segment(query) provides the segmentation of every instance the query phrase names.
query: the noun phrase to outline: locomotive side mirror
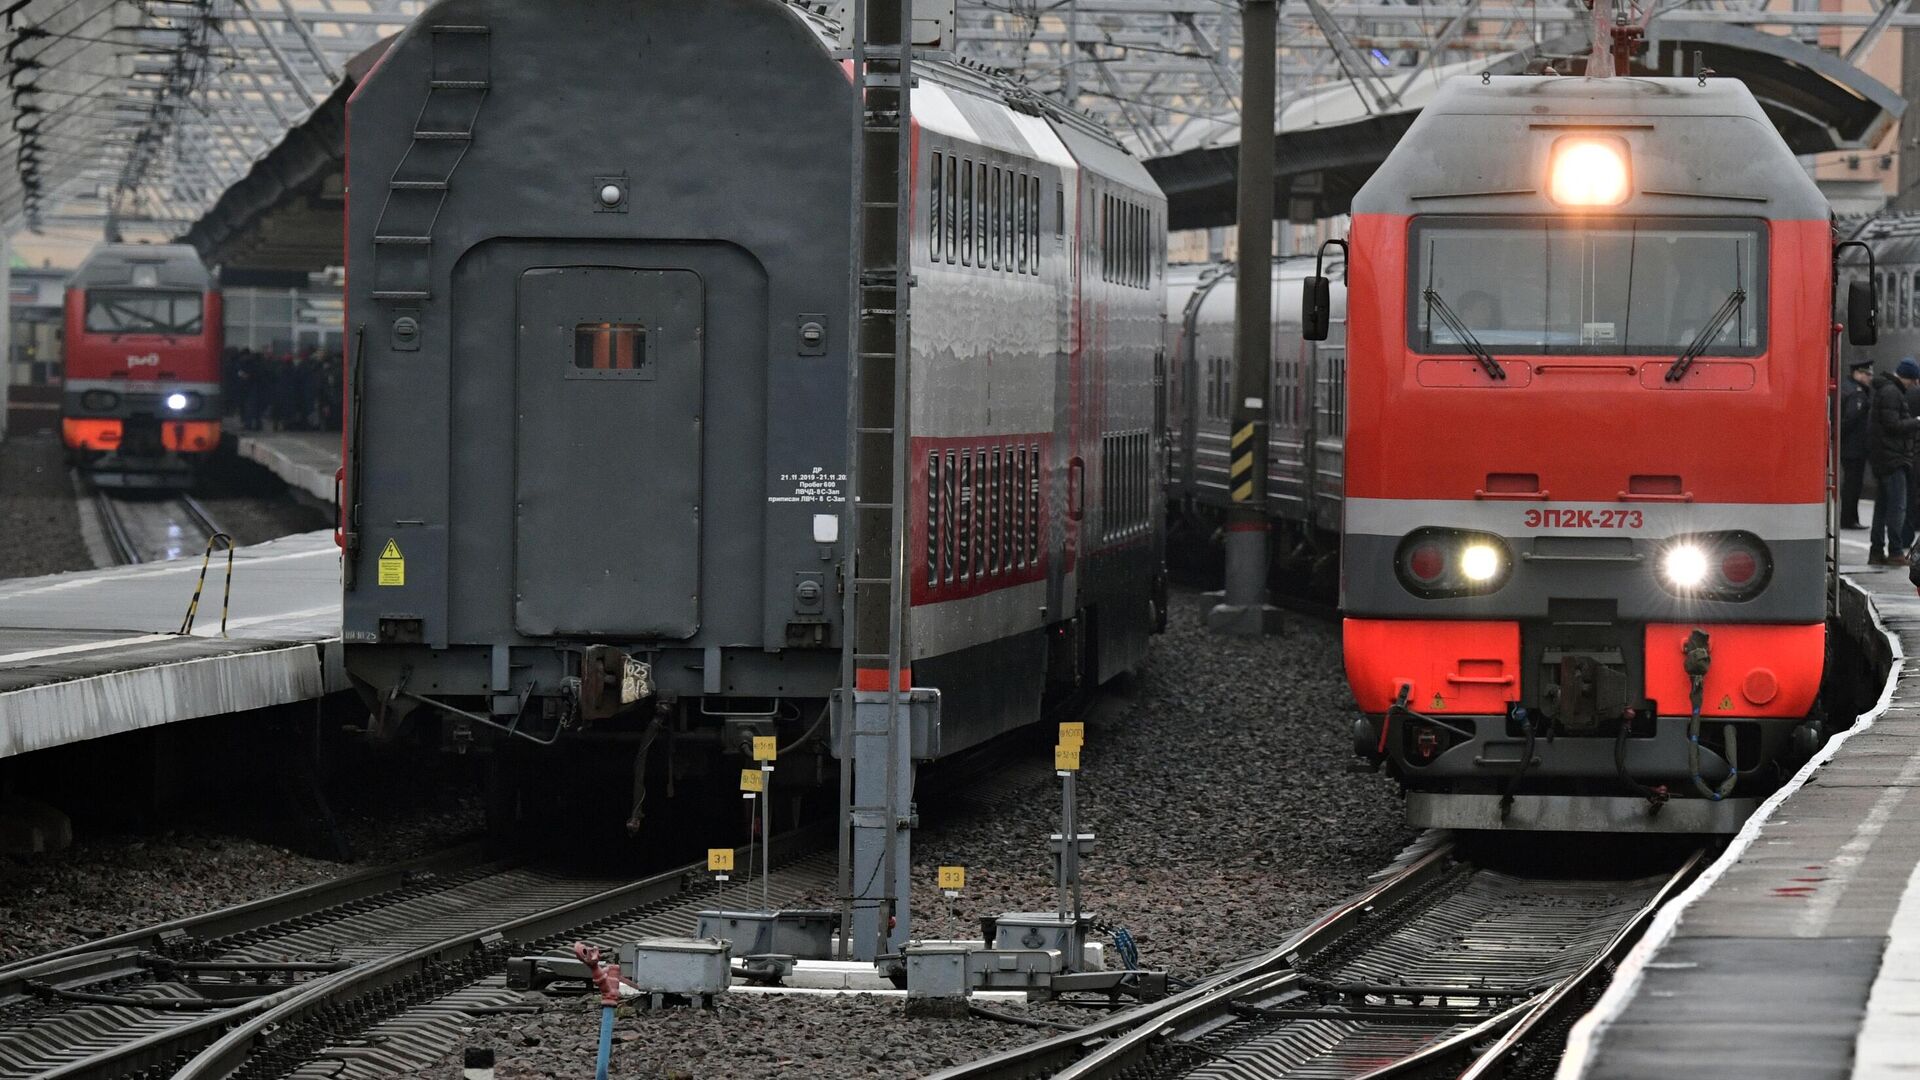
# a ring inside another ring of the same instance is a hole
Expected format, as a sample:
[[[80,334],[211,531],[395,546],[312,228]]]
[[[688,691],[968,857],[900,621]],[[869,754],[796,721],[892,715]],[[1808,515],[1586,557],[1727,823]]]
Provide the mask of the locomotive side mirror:
[[[1853,280],[1848,284],[1846,323],[1849,343],[1855,346],[1870,346],[1876,344],[1878,336],[1877,320],[1878,308],[1877,283],[1879,279],[1874,252],[1868,244],[1857,240],[1846,240],[1837,244],[1833,250],[1835,279],[1837,284],[1841,253],[1850,249],[1857,249],[1865,255],[1867,264],[1866,280]]]
[[[1855,346],[1871,346],[1877,343],[1877,300],[1874,283],[1866,281],[1854,281],[1849,284],[1847,299],[1847,319],[1848,341]]]
[[[1337,245],[1345,257],[1349,250],[1346,240],[1332,239],[1322,244],[1317,252],[1314,275],[1305,280],[1302,307],[1303,339],[1309,341],[1323,341],[1328,339],[1331,315],[1330,283],[1324,272],[1324,256],[1328,247]]]
[[[1319,276],[1305,278],[1302,304],[1303,338],[1308,341],[1324,341],[1328,338],[1330,321],[1330,286],[1327,278]]]

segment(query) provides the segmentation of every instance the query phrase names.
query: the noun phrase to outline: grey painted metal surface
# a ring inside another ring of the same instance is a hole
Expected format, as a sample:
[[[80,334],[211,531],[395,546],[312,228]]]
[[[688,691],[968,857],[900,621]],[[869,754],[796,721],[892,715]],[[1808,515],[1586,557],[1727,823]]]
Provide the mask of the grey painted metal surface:
[[[1912,971],[1887,967],[1920,944],[1920,705],[1904,658],[1920,650],[1920,604],[1905,573],[1855,565],[1846,568],[1855,588],[1843,590],[1842,622],[1887,681],[1878,705],[1755,812],[1726,852],[1660,921],[1626,964],[1605,999],[1574,1033],[1561,1077],[1640,1077],[1652,1072],[1707,1077],[1888,1077],[1908,1074],[1920,1060],[1920,1026],[1914,1023]]]
[[[396,40],[354,96],[349,290],[350,377],[366,394],[353,418],[349,516],[358,535],[345,611],[348,664],[369,686],[392,686],[410,666],[415,689],[448,698],[556,699],[584,641],[617,646],[649,661],[659,690],[704,727],[747,705],[689,709],[696,698],[762,698],[745,724],[805,726],[836,681],[845,536],[832,535],[846,498],[845,418],[850,199],[849,94],[830,22],[773,0],[609,6],[449,0]],[[917,64],[910,516],[914,685],[941,689],[944,752],[1036,718],[1046,672],[1079,663],[1104,680],[1144,654],[1159,560],[1155,368],[1160,339],[1164,205],[1142,167],[1096,126],[981,70],[934,58]],[[578,370],[579,334],[617,335],[627,319],[646,329],[645,363],[632,370]],[[530,300],[529,271],[623,282],[599,297],[570,286]],[[646,62],[582,63],[583,41],[612,54],[643,49]],[[658,299],[629,283],[682,282]],[[945,215],[931,214],[936,153]]]
[[[218,637],[219,620],[204,610],[194,636],[174,636],[194,590],[200,559],[0,582],[0,745],[0,757],[195,718],[308,700],[346,687],[338,646],[338,555],[329,533],[317,532],[241,549],[236,554],[229,638]],[[209,572],[209,592],[218,600],[218,569]]]

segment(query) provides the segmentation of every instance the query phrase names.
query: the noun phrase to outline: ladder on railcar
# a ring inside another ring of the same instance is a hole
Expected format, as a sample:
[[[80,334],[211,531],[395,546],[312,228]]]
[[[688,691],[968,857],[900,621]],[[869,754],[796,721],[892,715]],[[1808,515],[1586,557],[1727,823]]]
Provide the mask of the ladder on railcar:
[[[842,948],[863,961],[898,950],[908,936],[908,843],[912,782],[905,556],[908,426],[911,141],[906,136],[912,76],[912,0],[852,0],[850,14],[853,91],[852,173],[856,186],[851,226],[851,287],[847,542],[851,547],[844,611],[840,709],[835,751],[841,761],[840,877],[843,889]]]

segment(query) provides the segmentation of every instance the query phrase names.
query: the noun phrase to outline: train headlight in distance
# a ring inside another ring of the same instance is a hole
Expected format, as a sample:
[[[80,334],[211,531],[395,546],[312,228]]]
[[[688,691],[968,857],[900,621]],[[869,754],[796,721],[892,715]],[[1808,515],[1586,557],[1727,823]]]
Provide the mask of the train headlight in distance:
[[[1582,207],[1616,206],[1626,201],[1630,188],[1627,147],[1624,142],[1616,138],[1596,136],[1568,136],[1557,140],[1551,152],[1549,190],[1551,199],[1560,205]]]
[[[182,392],[173,392],[166,396],[165,403],[169,411],[178,412],[186,411],[190,403],[189,396]]]
[[[1706,582],[1710,566],[1707,551],[1696,543],[1677,543],[1668,548],[1663,556],[1661,570],[1670,585],[1683,590],[1697,589]]]
[[[1498,576],[1502,568],[1502,554],[1493,545],[1483,542],[1474,542],[1464,547],[1460,556],[1460,569],[1464,577],[1477,584],[1489,582]]]

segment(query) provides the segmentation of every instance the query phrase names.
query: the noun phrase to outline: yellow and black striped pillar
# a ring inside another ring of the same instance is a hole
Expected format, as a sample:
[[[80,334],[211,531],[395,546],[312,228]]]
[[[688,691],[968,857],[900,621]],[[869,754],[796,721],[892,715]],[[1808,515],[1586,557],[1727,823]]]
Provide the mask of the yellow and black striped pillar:
[[[1209,612],[1208,625],[1217,632],[1256,636],[1278,628],[1278,612],[1267,603],[1268,535],[1265,482],[1268,415],[1272,354],[1271,323],[1275,153],[1274,125],[1277,0],[1247,0],[1242,8],[1244,49],[1241,130],[1237,201],[1238,250],[1228,523],[1225,541],[1227,562],[1222,603]]]
[[[1255,450],[1259,442],[1255,438],[1256,424],[1249,422],[1236,429],[1231,440],[1231,458],[1229,474],[1230,499],[1235,503],[1246,503],[1253,500],[1256,492],[1255,475]]]

